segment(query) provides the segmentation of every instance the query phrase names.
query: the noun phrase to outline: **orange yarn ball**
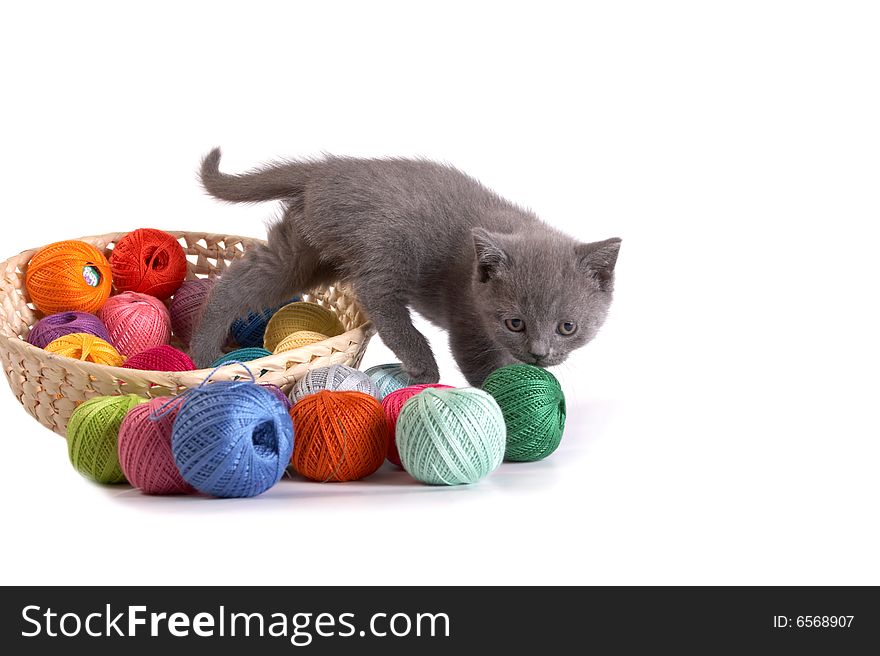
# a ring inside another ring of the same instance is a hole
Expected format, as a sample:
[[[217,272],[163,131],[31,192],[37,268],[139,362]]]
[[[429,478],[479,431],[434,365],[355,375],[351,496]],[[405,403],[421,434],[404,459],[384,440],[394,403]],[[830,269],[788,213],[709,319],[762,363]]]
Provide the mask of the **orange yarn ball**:
[[[67,311],[95,312],[104,304],[111,292],[111,268],[109,262],[100,250],[88,243],[75,240],[68,240],[51,244],[39,250],[29,262],[25,276],[25,285],[30,299],[40,311],[49,314]]]
[[[388,427],[382,406],[375,398],[365,393],[345,391],[340,392],[324,390],[305,397],[295,404],[290,413],[294,426],[294,448],[291,463],[296,471],[307,478],[321,482],[358,480],[374,473],[383,463],[387,449]]]
[[[124,359],[112,345],[102,339],[87,333],[72,333],[53,340],[46,346],[45,350],[59,355],[93,363],[111,366],[122,366]]]
[[[118,291],[128,291],[149,294],[160,299],[167,299],[178,289],[185,279],[187,271],[187,262],[184,250],[173,235],[157,229],[142,228],[134,231],[121,238],[111,253],[110,260],[114,284]]]

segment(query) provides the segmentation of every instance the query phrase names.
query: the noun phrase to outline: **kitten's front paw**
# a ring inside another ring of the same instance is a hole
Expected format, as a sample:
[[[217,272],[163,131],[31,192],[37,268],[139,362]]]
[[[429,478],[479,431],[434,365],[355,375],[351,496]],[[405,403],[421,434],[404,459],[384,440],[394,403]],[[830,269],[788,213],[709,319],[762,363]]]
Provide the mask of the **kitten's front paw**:
[[[412,384],[435,384],[439,382],[439,370],[435,362],[427,365],[406,366],[405,370],[412,380]]]

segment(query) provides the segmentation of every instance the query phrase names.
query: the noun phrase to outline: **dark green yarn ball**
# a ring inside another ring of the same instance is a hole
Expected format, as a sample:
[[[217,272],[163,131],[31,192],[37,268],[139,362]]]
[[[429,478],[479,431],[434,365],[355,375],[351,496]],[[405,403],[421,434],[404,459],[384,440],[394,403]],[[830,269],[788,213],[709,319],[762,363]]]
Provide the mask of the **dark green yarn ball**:
[[[530,365],[518,364],[504,367],[493,372],[484,382],[483,389],[495,398],[502,411],[507,429],[505,459],[511,461],[536,461],[547,457],[559,446],[563,433],[566,415],[565,400],[558,380],[550,373],[543,369]]]

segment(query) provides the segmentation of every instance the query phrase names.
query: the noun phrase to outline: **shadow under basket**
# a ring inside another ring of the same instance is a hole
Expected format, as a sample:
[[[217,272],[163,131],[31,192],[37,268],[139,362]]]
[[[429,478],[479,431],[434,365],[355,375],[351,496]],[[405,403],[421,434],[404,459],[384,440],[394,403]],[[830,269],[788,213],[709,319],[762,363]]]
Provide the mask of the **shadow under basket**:
[[[70,416],[79,403],[95,396],[129,394],[136,394],[145,398],[174,395],[202,383],[213,370],[209,369],[181,372],[144,371],[95,364],[53,354],[29,344],[25,339],[32,326],[43,316],[27,298],[24,282],[28,262],[40,248],[25,251],[3,262],[3,278],[0,284],[0,360],[13,393],[28,412],[42,424],[64,436]],[[259,383],[271,383],[287,391],[311,369],[336,364],[358,367],[368,343],[375,331],[350,289],[343,285],[331,285],[302,294],[302,299],[320,304],[336,314],[346,331],[340,335],[293,350],[251,361],[246,364]],[[248,249],[266,242],[246,237],[193,232],[167,231],[178,238],[187,255],[188,265],[187,280],[220,276],[232,261],[243,256]],[[234,380],[251,378],[243,365],[227,365],[215,372],[210,380]],[[126,232],[79,238],[103,250],[108,257],[114,245]]]

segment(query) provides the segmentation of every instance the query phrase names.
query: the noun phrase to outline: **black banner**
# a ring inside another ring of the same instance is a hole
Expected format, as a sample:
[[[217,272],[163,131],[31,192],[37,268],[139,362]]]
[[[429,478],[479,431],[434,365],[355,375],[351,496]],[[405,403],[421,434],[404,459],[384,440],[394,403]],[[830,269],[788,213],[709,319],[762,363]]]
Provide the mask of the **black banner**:
[[[2,646],[5,653],[62,653],[62,649],[84,649],[87,654],[190,653],[200,649],[249,650],[256,654],[334,653],[435,654],[491,648],[492,653],[543,653],[550,649],[625,653],[651,646],[676,653],[716,653],[722,649],[742,649],[744,653],[860,653],[880,647],[880,601],[877,588],[803,587],[775,588],[736,587],[610,588],[495,587],[491,588],[433,587],[306,587],[242,588],[10,587],[2,589]]]

